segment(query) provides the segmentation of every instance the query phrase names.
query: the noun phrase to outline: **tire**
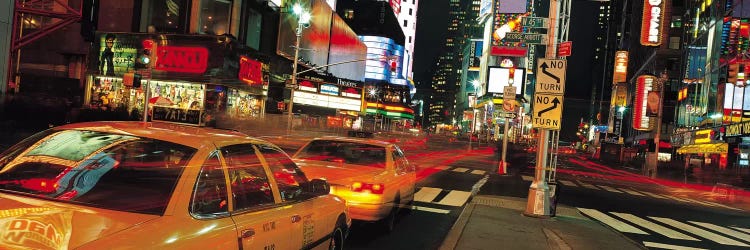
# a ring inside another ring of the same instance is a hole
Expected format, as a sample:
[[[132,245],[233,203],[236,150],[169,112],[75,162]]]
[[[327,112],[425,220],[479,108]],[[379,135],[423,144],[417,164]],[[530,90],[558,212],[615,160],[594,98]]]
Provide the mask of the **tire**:
[[[346,235],[345,230],[346,232],[346,225],[342,218],[339,218],[337,224],[332,233],[331,238],[328,249],[331,250],[343,250],[344,248],[344,243]]]
[[[394,230],[399,209],[400,200],[398,197],[394,200],[393,204],[394,204],[386,218],[382,219],[381,224],[382,228],[386,233],[390,233]]]

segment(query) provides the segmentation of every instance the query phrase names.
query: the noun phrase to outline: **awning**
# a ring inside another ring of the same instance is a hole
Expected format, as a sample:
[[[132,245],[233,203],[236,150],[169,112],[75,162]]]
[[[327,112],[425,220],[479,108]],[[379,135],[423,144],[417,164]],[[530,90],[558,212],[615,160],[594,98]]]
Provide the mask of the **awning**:
[[[709,144],[703,144],[687,145],[679,148],[677,151],[678,154],[700,154],[704,153],[711,154],[724,154],[728,153],[728,143],[711,143]]]

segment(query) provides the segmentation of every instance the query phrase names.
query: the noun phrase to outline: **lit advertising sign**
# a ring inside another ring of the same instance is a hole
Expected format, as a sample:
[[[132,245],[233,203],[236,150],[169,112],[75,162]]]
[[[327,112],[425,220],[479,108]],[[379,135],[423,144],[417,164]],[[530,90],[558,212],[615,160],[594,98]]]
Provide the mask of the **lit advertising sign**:
[[[642,75],[637,78],[635,94],[635,101],[633,105],[633,128],[636,130],[647,131],[651,131],[650,119],[647,115],[648,103],[647,105],[648,97],[648,93],[653,90],[654,84],[656,80],[656,76],[646,75]]]
[[[503,1],[499,1],[497,2],[501,2],[496,9],[497,13],[526,13],[527,8],[526,7],[527,1],[525,0],[505,0]]]
[[[334,85],[328,84],[322,84],[320,87],[320,93],[323,94],[338,96],[339,94],[339,87]]]
[[[627,83],[623,82],[620,82],[615,84],[614,89],[612,93],[611,107],[622,106],[627,106]]]
[[[483,45],[483,41],[481,40],[472,40],[470,45],[471,53],[471,57],[469,63],[469,68],[468,70],[478,71],[479,70],[482,54]]]
[[[515,94],[521,94],[522,88],[524,84],[525,68],[515,68],[512,83],[509,84],[510,80],[510,68],[494,67],[490,67],[488,77],[488,85],[487,92],[492,93],[503,93],[503,88],[510,85],[515,86],[516,88]]]
[[[315,92],[319,92],[315,83],[308,81],[304,80],[299,82],[299,90],[306,91]]]
[[[382,80],[397,84],[399,83],[404,84],[404,81],[397,80],[401,75],[403,64],[402,58],[404,53],[404,47],[396,43],[393,39],[376,36],[359,36],[360,40],[367,46],[367,60],[365,66],[365,79]],[[396,66],[394,70],[392,70],[392,66]]]
[[[298,91],[294,93],[294,102],[297,103],[315,106],[345,110],[360,111],[361,107],[361,100],[357,99],[339,97],[335,96],[324,95],[312,93]]]
[[[326,0],[326,2],[331,8],[331,9],[335,11],[336,10],[336,6],[337,0]],[[279,1],[281,0],[277,0]]]
[[[628,51],[617,51],[615,54],[614,70],[613,77],[613,84],[620,82],[626,82],[628,63],[629,59],[628,55]]]
[[[356,98],[358,99],[362,97],[360,90],[355,88],[348,87],[344,87],[341,92],[341,96],[344,97]]]
[[[663,31],[665,10],[665,0],[644,0],[640,41],[641,45],[648,46],[658,46],[662,44]]]
[[[159,46],[157,49],[157,60],[155,65],[155,69],[164,71],[188,73],[202,73],[206,71],[208,63],[208,56],[209,54],[207,49],[202,47],[191,47],[169,46]]]
[[[249,57],[241,56],[240,57],[239,76],[238,76],[240,80],[246,83],[251,85],[262,84],[262,63],[248,58]]]
[[[389,0],[391,6],[396,16],[397,16],[400,14],[401,6],[401,1],[403,0]]]
[[[711,129],[707,129],[703,130],[700,130],[695,132],[694,141],[695,144],[710,143],[712,138],[712,134],[715,132]]]

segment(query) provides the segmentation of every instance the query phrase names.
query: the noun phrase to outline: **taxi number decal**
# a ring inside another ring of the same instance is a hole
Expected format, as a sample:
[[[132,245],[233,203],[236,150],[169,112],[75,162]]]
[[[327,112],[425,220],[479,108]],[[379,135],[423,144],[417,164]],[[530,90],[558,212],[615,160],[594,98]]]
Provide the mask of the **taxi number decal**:
[[[312,216],[311,214],[309,215],[305,215],[303,218],[303,245],[308,245],[312,243],[313,242],[314,232],[314,221],[312,220]]]
[[[263,224],[263,230],[264,232],[268,232],[276,229],[275,221],[271,221],[273,222],[268,222]]]
[[[274,250],[275,248],[275,244],[272,243],[271,245],[264,246],[264,250]]]

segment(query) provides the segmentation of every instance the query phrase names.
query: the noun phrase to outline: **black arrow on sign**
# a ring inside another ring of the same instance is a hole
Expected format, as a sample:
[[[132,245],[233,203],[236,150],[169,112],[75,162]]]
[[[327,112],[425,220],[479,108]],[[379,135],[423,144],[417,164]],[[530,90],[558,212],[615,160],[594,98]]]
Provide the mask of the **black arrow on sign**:
[[[560,84],[560,78],[551,73],[547,71],[548,66],[545,61],[541,66],[542,70],[542,74],[543,73],[556,80],[556,83]]]
[[[550,107],[545,109],[538,112],[538,116],[541,117],[542,114],[552,110],[556,108],[560,102],[556,96],[552,101],[553,105],[553,106]]]

